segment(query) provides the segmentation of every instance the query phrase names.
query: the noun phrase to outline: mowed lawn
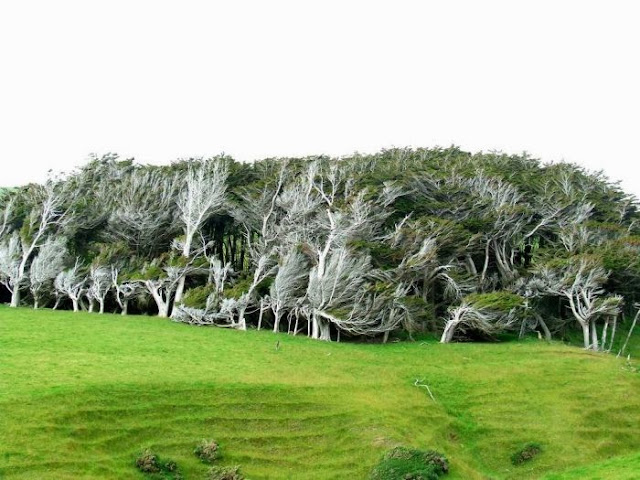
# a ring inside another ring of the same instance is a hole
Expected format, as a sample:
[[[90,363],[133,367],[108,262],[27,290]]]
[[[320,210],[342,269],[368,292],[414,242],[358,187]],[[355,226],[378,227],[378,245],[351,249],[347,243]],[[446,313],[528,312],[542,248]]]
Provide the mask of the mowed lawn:
[[[149,317],[88,314],[0,307],[0,479],[144,479],[134,466],[135,455],[145,446],[178,462],[186,479],[204,479],[207,468],[192,453],[202,439],[215,439],[223,446],[222,464],[239,465],[250,479],[364,479],[385,450],[397,445],[437,449],[450,457],[450,479],[529,479],[640,478],[640,374],[624,359],[539,340],[490,344],[393,343],[386,345],[325,343],[266,332],[241,332],[215,328],[197,328]],[[528,441],[542,444],[543,452],[533,461],[514,468],[509,456]],[[429,385],[435,402],[425,389],[414,386],[416,378]]]

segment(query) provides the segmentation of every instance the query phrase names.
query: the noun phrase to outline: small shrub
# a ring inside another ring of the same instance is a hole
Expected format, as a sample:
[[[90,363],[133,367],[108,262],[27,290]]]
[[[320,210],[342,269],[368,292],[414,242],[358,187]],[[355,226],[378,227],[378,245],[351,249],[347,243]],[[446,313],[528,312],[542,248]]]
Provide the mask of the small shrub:
[[[240,466],[228,467],[220,467],[214,466],[209,469],[207,476],[207,480],[246,480],[244,475],[240,471]]]
[[[159,480],[181,480],[182,476],[175,461],[169,459],[167,460],[163,460],[149,449],[145,449],[137,456],[135,463],[136,467],[143,473],[147,474],[151,478]]]
[[[531,460],[535,457],[542,452],[542,448],[539,444],[535,443],[528,443],[525,445],[511,456],[511,461],[513,465],[520,465]]]
[[[449,470],[448,462],[445,456],[438,452],[431,450],[425,451],[403,447],[396,447],[387,453],[373,470],[370,477],[371,480],[437,480]]]
[[[159,460],[157,456],[148,449],[144,449],[141,453],[137,458],[135,463],[137,468],[144,473],[157,473],[161,472]]]
[[[208,441],[204,439],[196,448],[193,453],[202,461],[206,463],[213,463],[220,455],[220,451],[218,443],[212,440]]]

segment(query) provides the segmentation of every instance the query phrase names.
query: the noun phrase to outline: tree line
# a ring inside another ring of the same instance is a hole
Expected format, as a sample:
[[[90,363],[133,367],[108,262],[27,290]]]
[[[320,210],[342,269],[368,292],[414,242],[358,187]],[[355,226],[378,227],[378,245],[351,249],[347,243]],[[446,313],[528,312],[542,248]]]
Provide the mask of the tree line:
[[[393,333],[437,332],[443,343],[458,338],[492,338],[501,333],[534,334],[550,339],[573,329],[582,330],[585,349],[610,350],[621,313],[632,313],[640,284],[640,217],[637,200],[602,175],[568,163],[545,164],[524,154],[469,153],[453,147],[429,149],[390,149],[369,155],[355,154],[345,157],[271,158],[247,164],[226,157],[180,160],[165,166],[141,165],[116,155],[94,156],[77,171],[52,177],[44,185],[33,184],[0,192],[0,282],[12,307],[24,304],[89,311],[155,314],[183,322],[240,329],[265,328],[323,340],[368,337],[386,339]]]

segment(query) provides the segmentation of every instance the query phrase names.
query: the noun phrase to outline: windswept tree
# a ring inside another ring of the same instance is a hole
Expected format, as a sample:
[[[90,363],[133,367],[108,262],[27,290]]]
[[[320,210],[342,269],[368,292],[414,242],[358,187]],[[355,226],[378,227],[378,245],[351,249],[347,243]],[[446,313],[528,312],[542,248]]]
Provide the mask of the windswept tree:
[[[621,312],[622,297],[615,295],[606,295],[603,287],[608,277],[607,273],[597,262],[589,258],[579,258],[570,262],[559,275],[550,270],[547,275],[556,279],[551,288],[553,292],[563,297],[568,301],[571,313],[582,328],[584,349],[599,350],[599,345],[597,327],[597,321],[603,317],[610,316],[616,316]]]
[[[112,265],[110,270],[112,286],[115,292],[115,298],[121,310],[121,315],[127,315],[130,301],[136,297],[140,291],[140,286],[137,282],[128,280],[128,278],[122,274],[120,269]]]
[[[33,191],[29,199],[34,204],[21,229],[19,236],[14,235],[11,240],[12,244],[10,251],[13,264],[5,276],[7,286],[12,293],[11,306],[16,307],[20,304],[21,294],[21,289],[28,284],[29,264],[35,252],[43,244],[47,234],[62,222],[66,213],[61,211],[62,200],[53,183],[49,182],[45,186],[37,188]],[[15,248],[18,243],[19,249]]]
[[[278,332],[280,328],[280,323],[286,312],[292,313],[300,299],[304,297],[309,275],[308,270],[308,262],[305,256],[295,249],[286,253],[281,260],[276,274],[270,288],[267,302],[273,313],[274,319],[273,331]]]
[[[199,233],[205,221],[209,219],[212,215],[221,211],[225,203],[227,184],[228,170],[224,158],[217,158],[190,164],[184,187],[178,198],[178,207],[180,214],[180,220],[183,230],[183,236],[181,240],[182,256],[188,259],[191,255],[195,236]],[[179,279],[175,294],[175,301],[180,302],[182,298],[185,284],[185,275]]]
[[[99,313],[103,314],[105,310],[105,303],[106,297],[111,289],[112,285],[112,279],[110,270],[104,266],[97,265],[91,267],[87,279],[87,283],[86,294],[89,301],[89,310],[91,313],[94,309],[94,302],[98,302],[99,306]]]
[[[80,304],[81,298],[85,291],[86,277],[82,271],[82,267],[79,259],[76,259],[75,265],[71,268],[60,272],[56,277],[54,281],[54,287],[59,297],[59,298],[66,297],[70,299],[72,303],[74,312],[80,311]]]
[[[157,307],[159,317],[165,318],[170,316],[172,307],[175,299],[175,294],[179,281],[185,273],[185,268],[173,265],[163,265],[157,261],[153,261],[144,267],[138,280],[154,301]]]
[[[484,336],[493,336],[515,328],[522,320],[522,309],[524,305],[524,298],[510,292],[498,291],[484,294],[472,294],[464,298],[461,305],[449,307],[449,315],[440,342],[447,343],[452,341],[456,333],[471,331]]]
[[[126,174],[114,185],[109,186],[109,191],[102,195],[111,206],[106,233],[109,239],[116,242],[125,242],[136,256],[146,257],[166,251],[173,238],[179,230],[176,220],[178,213],[175,205],[179,189],[178,175],[166,173],[156,168],[144,167],[134,169]]]
[[[53,292],[53,284],[56,277],[64,268],[67,253],[66,244],[66,239],[62,237],[48,238],[40,248],[30,267],[29,286],[34,302],[34,308],[37,309],[46,292]]]

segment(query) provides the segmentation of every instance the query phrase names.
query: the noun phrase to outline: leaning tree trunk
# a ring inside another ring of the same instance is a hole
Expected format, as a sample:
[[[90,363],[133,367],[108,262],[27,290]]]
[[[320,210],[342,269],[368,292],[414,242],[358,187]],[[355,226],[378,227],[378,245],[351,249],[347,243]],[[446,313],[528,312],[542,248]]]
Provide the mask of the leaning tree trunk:
[[[636,314],[635,316],[624,343],[621,349],[618,354],[618,356],[623,355],[627,347],[627,345],[631,336],[633,332],[639,317],[640,317],[640,309]]]
[[[543,319],[541,315],[534,311],[534,315],[543,331],[544,332],[545,338],[548,342],[552,340],[552,336],[550,331],[546,323]]]
[[[455,331],[459,322],[458,320],[449,320],[445,326],[445,328],[441,337],[440,343],[449,343],[452,341]]]

